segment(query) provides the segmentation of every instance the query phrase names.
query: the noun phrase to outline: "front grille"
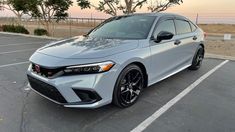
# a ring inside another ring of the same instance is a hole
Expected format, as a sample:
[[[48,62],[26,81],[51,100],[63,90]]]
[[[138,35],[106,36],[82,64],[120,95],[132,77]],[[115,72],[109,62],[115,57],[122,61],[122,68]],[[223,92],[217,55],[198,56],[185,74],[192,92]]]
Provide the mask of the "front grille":
[[[31,86],[34,90],[51,99],[57,102],[62,103],[67,103],[67,101],[65,99],[55,87],[43,82],[28,75],[28,79]]]
[[[48,68],[41,66],[40,66],[36,64],[32,64],[32,71],[37,74],[44,77],[49,78],[51,78],[57,74],[60,74],[58,73],[63,71],[63,68]]]

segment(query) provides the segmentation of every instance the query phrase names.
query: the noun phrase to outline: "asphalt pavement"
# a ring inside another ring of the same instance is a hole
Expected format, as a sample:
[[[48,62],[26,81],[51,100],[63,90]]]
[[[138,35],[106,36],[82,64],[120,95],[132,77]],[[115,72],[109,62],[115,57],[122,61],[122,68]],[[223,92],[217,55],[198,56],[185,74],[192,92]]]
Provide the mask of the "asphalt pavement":
[[[98,109],[77,109],[65,108],[49,101],[36,94],[27,87],[28,83],[26,77],[26,72],[28,65],[28,60],[31,54],[38,48],[54,40],[20,36],[16,35],[5,35],[0,33],[0,132],[118,132],[122,131],[125,132],[133,130],[154,113],[166,105],[170,101],[185,90],[192,84],[224,61],[219,59],[205,59],[201,68],[197,71],[193,71],[185,70],[152,86],[145,89],[142,95],[137,103],[131,107],[126,109],[121,109],[112,105],[108,105]],[[229,61],[215,71],[201,82],[190,92],[174,104],[146,127],[143,131],[152,132],[223,132],[235,132],[235,125],[234,127],[235,118],[235,62]]]

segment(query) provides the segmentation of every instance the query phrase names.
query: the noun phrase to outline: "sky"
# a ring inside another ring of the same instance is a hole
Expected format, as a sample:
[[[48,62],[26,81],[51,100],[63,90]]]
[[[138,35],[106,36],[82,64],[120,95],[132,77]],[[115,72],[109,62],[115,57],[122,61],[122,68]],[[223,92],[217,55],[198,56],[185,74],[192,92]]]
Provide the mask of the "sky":
[[[165,12],[168,12],[175,13],[183,15],[190,18],[190,19],[195,20],[198,12],[199,16],[199,21],[204,22],[222,22],[235,23],[235,0],[184,0],[183,4],[172,7]],[[73,17],[84,17],[88,18],[92,17],[95,18],[106,18],[111,17],[101,12],[99,12],[93,9],[88,9],[82,10],[76,5],[75,0],[74,1],[74,6],[70,7],[69,12],[70,16]],[[0,11],[0,17],[2,16],[6,17],[7,16],[13,16],[11,15],[13,14],[8,11]],[[147,12],[149,11],[145,7],[140,10],[137,11],[139,12]],[[96,3],[97,3],[98,0],[92,0]]]

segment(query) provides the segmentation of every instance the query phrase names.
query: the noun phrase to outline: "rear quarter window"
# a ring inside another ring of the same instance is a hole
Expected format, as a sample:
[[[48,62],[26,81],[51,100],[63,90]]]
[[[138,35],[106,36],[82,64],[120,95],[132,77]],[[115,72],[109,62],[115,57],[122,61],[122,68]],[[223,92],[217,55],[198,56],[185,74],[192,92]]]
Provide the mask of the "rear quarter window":
[[[191,21],[190,23],[192,31],[195,31],[197,28]]]

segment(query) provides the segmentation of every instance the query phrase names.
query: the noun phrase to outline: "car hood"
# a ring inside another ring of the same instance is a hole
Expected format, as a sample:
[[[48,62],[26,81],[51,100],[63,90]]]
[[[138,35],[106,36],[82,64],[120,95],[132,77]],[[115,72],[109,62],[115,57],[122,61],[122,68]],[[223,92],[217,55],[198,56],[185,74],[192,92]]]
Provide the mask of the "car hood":
[[[70,39],[63,40],[49,44],[37,50],[37,52],[43,54],[60,58],[79,58],[83,59],[88,58],[99,58],[108,56],[123,52],[134,49],[138,47],[138,40],[126,40],[112,39],[92,38],[82,36],[78,36]]]

